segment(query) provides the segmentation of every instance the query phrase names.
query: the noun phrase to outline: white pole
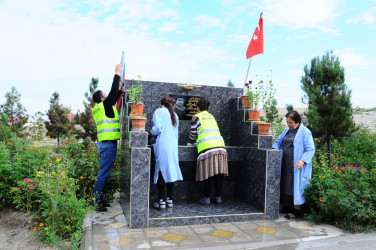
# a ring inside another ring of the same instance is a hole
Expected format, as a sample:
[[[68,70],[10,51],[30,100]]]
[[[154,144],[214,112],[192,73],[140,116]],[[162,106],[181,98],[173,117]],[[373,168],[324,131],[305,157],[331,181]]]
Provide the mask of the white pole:
[[[252,58],[251,56],[248,68],[246,75],[246,77],[244,83],[248,82],[247,81],[247,79],[250,67],[252,59]]]

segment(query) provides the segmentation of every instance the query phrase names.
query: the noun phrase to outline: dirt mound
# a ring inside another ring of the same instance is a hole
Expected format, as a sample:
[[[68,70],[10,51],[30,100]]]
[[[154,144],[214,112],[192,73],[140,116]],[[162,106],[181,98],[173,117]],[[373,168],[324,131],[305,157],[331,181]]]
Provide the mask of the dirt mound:
[[[26,214],[16,211],[4,209],[5,210],[0,211],[0,249],[5,250],[23,249],[34,250],[53,250],[58,248],[52,247],[42,243],[35,239],[32,234],[32,230],[28,229]]]

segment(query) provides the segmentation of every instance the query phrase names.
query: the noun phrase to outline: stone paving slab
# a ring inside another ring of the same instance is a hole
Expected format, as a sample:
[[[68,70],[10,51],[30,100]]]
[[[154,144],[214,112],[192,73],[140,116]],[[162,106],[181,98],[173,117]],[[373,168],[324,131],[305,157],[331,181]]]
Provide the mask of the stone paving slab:
[[[298,220],[290,220],[284,219],[282,214],[278,220],[262,220],[254,221],[181,226],[161,227],[138,229],[129,229],[127,222],[117,201],[113,203],[108,212],[102,213],[94,213],[88,214],[84,222],[84,235],[82,240],[81,249],[99,250],[106,249],[328,249],[333,250],[338,249],[359,249],[364,250],[373,249],[376,244],[376,232],[369,234],[346,235],[339,229],[329,225],[314,225],[306,221]]]

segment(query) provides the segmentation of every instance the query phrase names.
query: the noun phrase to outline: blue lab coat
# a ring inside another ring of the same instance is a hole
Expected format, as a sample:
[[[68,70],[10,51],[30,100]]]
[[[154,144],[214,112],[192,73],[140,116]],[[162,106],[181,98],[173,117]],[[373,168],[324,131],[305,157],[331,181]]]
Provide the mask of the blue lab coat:
[[[170,113],[167,108],[163,107],[156,109],[153,115],[153,120],[152,135],[157,136],[155,144],[153,144],[154,151],[156,164],[155,165],[154,183],[157,184],[159,171],[161,171],[163,177],[165,182],[173,182],[183,180],[179,165],[178,148],[178,129],[179,123],[178,116],[175,114],[177,125],[173,126]]]
[[[311,163],[315,150],[313,138],[310,130],[306,128],[302,123],[299,127],[293,142],[294,146],[294,166],[290,166],[294,168],[294,205],[301,205],[305,203],[305,199],[303,196],[304,190],[310,185],[309,180],[312,176],[312,167]],[[272,147],[272,148],[277,149],[281,149],[282,145],[282,140],[286,134],[290,130],[287,127],[282,134],[278,137]],[[295,165],[299,160],[303,160],[305,163],[300,170],[295,169]]]

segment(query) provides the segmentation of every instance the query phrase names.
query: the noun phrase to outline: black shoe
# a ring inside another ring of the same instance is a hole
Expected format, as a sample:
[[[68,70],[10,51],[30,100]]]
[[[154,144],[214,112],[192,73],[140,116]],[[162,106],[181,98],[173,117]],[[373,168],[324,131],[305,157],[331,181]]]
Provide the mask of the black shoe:
[[[105,212],[109,210],[104,206],[100,204],[97,204],[96,211],[101,212]]]
[[[294,210],[290,213],[289,213],[285,216],[284,217],[284,218],[289,219],[298,219],[303,217],[304,216],[304,212],[301,210],[292,209]]]
[[[280,208],[280,211],[278,212],[283,213],[287,214],[292,212],[293,210],[293,206],[283,206],[281,210]]]
[[[99,204],[103,206],[104,207],[111,207],[111,205],[104,200],[101,202],[97,204]]]

